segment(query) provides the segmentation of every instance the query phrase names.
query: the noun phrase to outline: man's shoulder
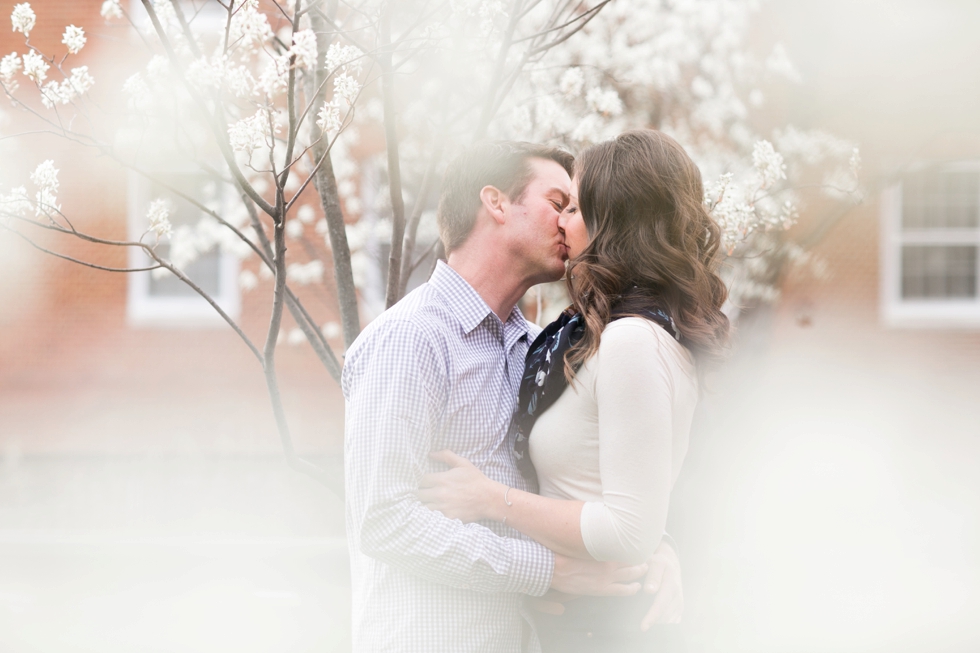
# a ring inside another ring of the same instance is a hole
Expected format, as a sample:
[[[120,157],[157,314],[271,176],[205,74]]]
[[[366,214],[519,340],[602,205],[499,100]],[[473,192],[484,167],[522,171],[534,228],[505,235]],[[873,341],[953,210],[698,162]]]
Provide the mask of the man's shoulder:
[[[419,354],[422,350],[437,358],[447,335],[451,332],[453,316],[439,292],[427,283],[414,290],[366,326],[352,344],[346,353],[344,369],[345,377],[351,375],[361,359],[391,358],[396,360],[399,356],[389,356],[390,352]]]

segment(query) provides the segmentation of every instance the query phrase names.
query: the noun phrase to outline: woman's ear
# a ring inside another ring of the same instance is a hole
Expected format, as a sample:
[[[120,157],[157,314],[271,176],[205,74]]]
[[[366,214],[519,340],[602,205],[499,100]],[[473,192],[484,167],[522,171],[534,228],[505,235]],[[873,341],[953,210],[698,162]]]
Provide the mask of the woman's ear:
[[[488,214],[495,222],[502,225],[506,222],[506,207],[509,202],[507,195],[495,187],[489,185],[482,188],[480,192],[481,203]]]

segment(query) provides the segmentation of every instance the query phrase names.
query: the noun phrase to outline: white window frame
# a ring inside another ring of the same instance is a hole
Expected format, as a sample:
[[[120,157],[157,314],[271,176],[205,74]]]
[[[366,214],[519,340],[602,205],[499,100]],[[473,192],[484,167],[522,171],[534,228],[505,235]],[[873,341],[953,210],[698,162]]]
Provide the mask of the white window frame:
[[[978,297],[966,299],[908,299],[902,297],[902,247],[907,244],[974,245],[978,247],[978,260],[980,256],[980,229],[930,229],[902,230],[903,192],[900,181],[884,190],[880,197],[881,257],[880,293],[882,321],[888,328],[980,329],[980,259],[977,264]],[[943,172],[976,171],[980,175],[980,160],[944,164],[940,168]]]
[[[228,324],[202,296],[172,297],[151,296],[150,291],[151,271],[132,272],[128,276],[127,305],[126,309],[127,323],[132,327],[193,328],[220,328]],[[235,321],[241,313],[241,299],[238,281],[240,264],[236,256],[221,250],[219,257],[219,292],[211,298]],[[133,241],[141,239],[147,228],[146,212],[150,201],[151,182],[144,177],[131,171],[128,178],[128,200],[127,221],[129,237]],[[153,263],[140,248],[129,248],[129,265],[137,269]]]

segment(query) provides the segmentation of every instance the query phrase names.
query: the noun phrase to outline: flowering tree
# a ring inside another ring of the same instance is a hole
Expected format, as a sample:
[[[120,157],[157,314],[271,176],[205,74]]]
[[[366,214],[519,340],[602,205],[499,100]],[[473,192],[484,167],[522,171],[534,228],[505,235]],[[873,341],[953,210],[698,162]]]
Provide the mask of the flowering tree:
[[[0,86],[12,106],[40,129],[100,153],[201,211],[196,224],[173,225],[171,199],[150,198],[143,234],[132,240],[116,240],[75,229],[69,208],[58,204],[59,172],[53,160],[44,160],[30,176],[34,192],[21,185],[0,195],[0,227],[48,253],[97,269],[177,278],[210,304],[238,335],[263,369],[287,462],[340,492],[339,482],[294,453],[276,373],[276,350],[284,332],[288,342],[308,342],[324,367],[339,381],[341,367],[330,339],[350,345],[359,332],[374,270],[384,289],[380,310],[404,295],[411,275],[442,255],[429,208],[446,160],[460,147],[486,136],[556,142],[574,151],[631,127],[655,127],[675,135],[691,152],[710,181],[705,200],[723,228],[732,263],[728,270],[734,297],[772,296],[772,287],[759,281],[774,259],[805,256],[772,236],[794,221],[801,197],[796,189],[816,171],[832,176],[819,184],[853,194],[858,160],[853,146],[832,137],[784,127],[765,140],[752,128],[751,109],[765,104],[760,86],[769,76],[795,81],[796,73],[780,46],[763,60],[750,55],[743,40],[755,4],[749,0],[647,1],[499,0],[142,0],[140,15],[130,15],[118,0],[105,0],[100,14],[109,24],[126,24],[143,48],[120,90],[99,88],[87,66],[69,66],[88,41],[83,27],[66,26],[62,53],[43,53],[29,41],[36,15],[28,3],[17,4],[11,15],[12,30],[24,34],[24,47],[0,59]],[[216,249],[250,261],[240,275],[241,290],[272,294],[268,327],[258,336],[248,333],[188,271],[196,259]],[[137,251],[137,265],[116,268],[58,253],[51,235]],[[210,196],[202,199],[155,173],[154,157],[166,156],[211,185]],[[339,323],[319,324],[301,299],[300,286],[327,285],[335,292]],[[377,171],[379,191],[366,208],[363,189],[369,168]],[[550,300],[537,293],[539,319]]]

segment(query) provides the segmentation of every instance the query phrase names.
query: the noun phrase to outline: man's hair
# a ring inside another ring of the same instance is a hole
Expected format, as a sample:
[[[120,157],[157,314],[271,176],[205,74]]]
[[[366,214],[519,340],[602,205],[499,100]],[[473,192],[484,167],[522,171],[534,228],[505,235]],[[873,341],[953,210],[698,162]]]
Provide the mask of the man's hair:
[[[558,148],[525,142],[503,141],[484,141],[467,148],[450,163],[445,174],[437,215],[437,221],[441,238],[447,254],[460,246],[472,231],[481,202],[480,193],[485,186],[492,186],[502,191],[514,202],[520,202],[532,177],[532,170],[529,164],[529,159],[536,158],[554,161],[562,166],[571,177],[573,173],[574,158],[571,154]]]

